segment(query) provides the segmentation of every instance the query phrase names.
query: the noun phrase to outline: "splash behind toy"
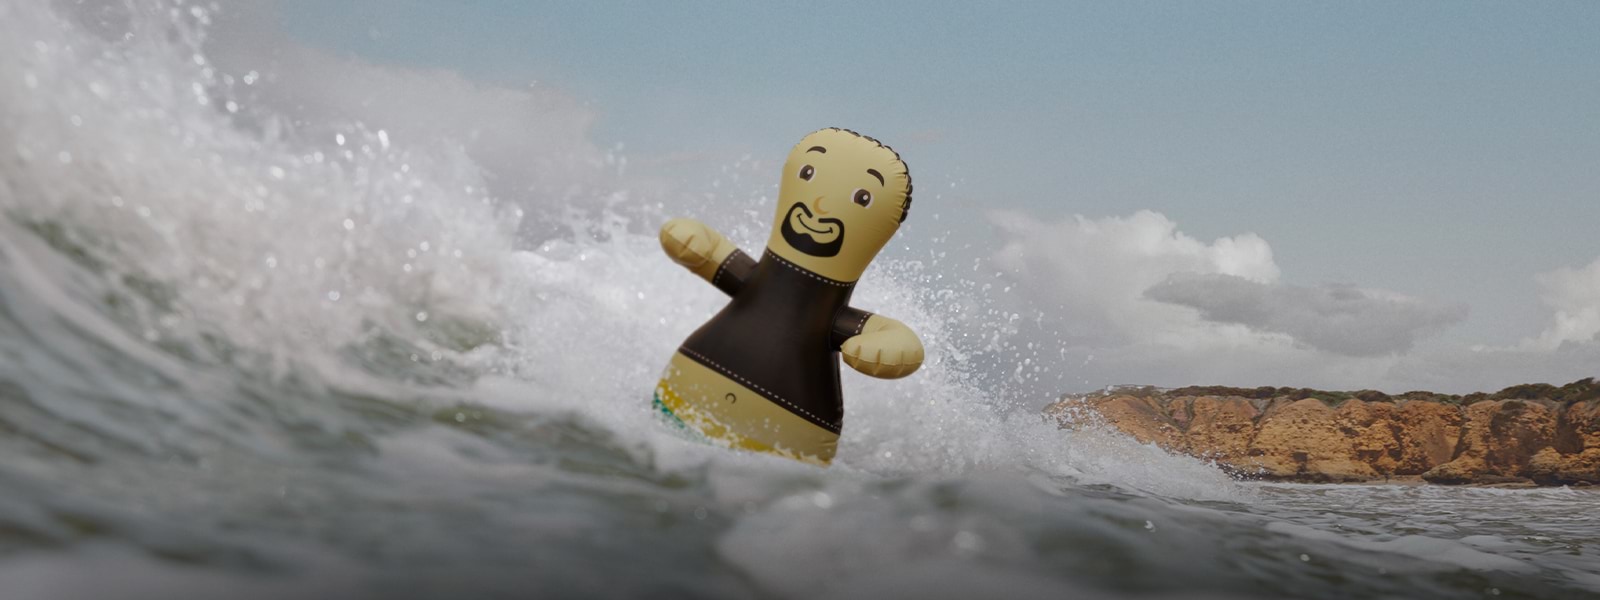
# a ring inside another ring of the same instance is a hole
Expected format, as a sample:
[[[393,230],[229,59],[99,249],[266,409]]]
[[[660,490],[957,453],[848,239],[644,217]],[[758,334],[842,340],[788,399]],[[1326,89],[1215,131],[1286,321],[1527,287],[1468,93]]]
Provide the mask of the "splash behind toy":
[[[844,129],[824,129],[806,136],[787,156],[773,229],[761,259],[752,259],[719,233],[698,221],[674,218],[662,227],[659,238],[668,256],[732,297],[728,305],[689,337],[674,354],[655,392],[655,407],[671,420],[718,443],[826,465],[834,456],[844,417],[837,356],[864,375],[897,379],[916,371],[924,357],[917,335],[901,322],[848,306],[856,281],[903,221],[910,207],[912,184],[907,168],[896,152],[873,139]]]

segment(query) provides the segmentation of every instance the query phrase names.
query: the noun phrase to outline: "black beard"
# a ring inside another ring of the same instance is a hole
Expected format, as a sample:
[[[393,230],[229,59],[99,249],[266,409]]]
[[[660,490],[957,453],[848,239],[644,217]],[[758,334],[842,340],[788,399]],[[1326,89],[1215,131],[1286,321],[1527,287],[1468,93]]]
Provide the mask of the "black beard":
[[[842,248],[845,233],[843,221],[835,218],[824,218],[817,220],[818,223],[834,225],[837,229],[838,233],[833,241],[825,244],[817,242],[808,234],[797,231],[792,228],[791,223],[796,211],[801,211],[808,219],[814,215],[803,203],[795,203],[782,219],[780,230],[785,241],[792,247],[805,254],[818,257],[832,257],[837,255]]]

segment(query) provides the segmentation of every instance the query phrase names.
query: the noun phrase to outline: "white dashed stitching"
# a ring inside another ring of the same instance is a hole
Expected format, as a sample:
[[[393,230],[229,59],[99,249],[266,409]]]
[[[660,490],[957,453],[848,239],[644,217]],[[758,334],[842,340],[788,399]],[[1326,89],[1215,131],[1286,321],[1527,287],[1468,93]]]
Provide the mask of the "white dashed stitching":
[[[736,249],[735,252],[724,259],[715,273],[713,278],[710,283],[714,286],[716,286],[718,280],[725,270],[727,266],[733,259],[736,255],[738,251]]]
[[[872,313],[863,311],[863,315],[855,331],[856,335],[860,335],[863,331],[865,322],[872,316]]]
[[[781,264],[786,266],[821,282],[840,287],[853,287],[854,282],[843,282],[823,277],[803,268],[793,264],[772,252],[771,250],[767,250],[764,254],[772,257]]]
[[[830,425],[834,428],[839,428],[838,424],[821,419],[784,399],[780,396],[763,388],[713,361],[701,354],[686,347],[680,347],[680,351],[690,354],[725,374],[734,378],[740,382],[757,390],[816,421]]]

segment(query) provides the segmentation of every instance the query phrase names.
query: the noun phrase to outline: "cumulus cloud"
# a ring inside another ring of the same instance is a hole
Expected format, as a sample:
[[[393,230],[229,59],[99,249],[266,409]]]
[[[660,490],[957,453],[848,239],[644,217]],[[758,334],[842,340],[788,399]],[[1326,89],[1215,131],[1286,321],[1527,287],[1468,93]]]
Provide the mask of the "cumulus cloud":
[[[1056,223],[1041,222],[1016,212],[998,212],[990,215],[1004,241],[992,259],[1039,310],[1049,314],[1068,343],[1104,345],[1160,341],[1181,346],[1220,337],[1248,335],[1242,328],[1220,328],[1195,318],[1190,310],[1144,298],[1144,291],[1177,273],[1223,274],[1262,283],[1275,281],[1280,274],[1268,243],[1251,232],[1205,243],[1179,231],[1176,223],[1158,212],[1140,211],[1130,216],[1095,219],[1078,216]],[[1205,335],[1197,335],[1195,329],[1208,329]]]
[[[1537,337],[1524,342],[1525,347],[1548,350],[1558,348],[1565,344],[1580,344],[1600,341],[1600,257],[1582,269],[1564,268],[1536,275],[1535,280],[1541,287],[1541,296],[1546,305],[1554,310],[1553,323]]]
[[[1466,314],[1465,305],[1439,304],[1383,290],[1364,289],[1348,284],[1331,284],[1314,287],[1264,283],[1226,274],[1178,273],[1145,291],[1145,297],[1163,302],[1196,308],[1204,319],[1217,322],[1240,324],[1259,331],[1283,333],[1311,347],[1349,356],[1369,356],[1405,352],[1412,348],[1417,339],[1436,333],[1462,320]]]

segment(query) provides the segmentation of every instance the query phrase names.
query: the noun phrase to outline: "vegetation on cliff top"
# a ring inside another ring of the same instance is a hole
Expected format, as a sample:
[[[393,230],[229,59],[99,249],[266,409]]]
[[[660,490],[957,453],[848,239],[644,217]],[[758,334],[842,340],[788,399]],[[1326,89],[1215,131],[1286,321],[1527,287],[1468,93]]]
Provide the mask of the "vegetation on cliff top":
[[[1561,386],[1543,383],[1535,383],[1514,385],[1493,393],[1479,392],[1461,395],[1419,391],[1413,391],[1393,395],[1374,390],[1346,391],[1328,391],[1315,389],[1265,386],[1253,388],[1222,386],[1190,386],[1178,388],[1162,388],[1151,386],[1119,386],[1089,395],[1124,395],[1138,397],[1167,397],[1204,396],[1239,397],[1251,399],[1266,399],[1281,398],[1291,400],[1315,398],[1334,406],[1353,398],[1368,402],[1431,401],[1465,406],[1483,401],[1544,399],[1567,405],[1573,403],[1600,399],[1600,383],[1590,376]]]

